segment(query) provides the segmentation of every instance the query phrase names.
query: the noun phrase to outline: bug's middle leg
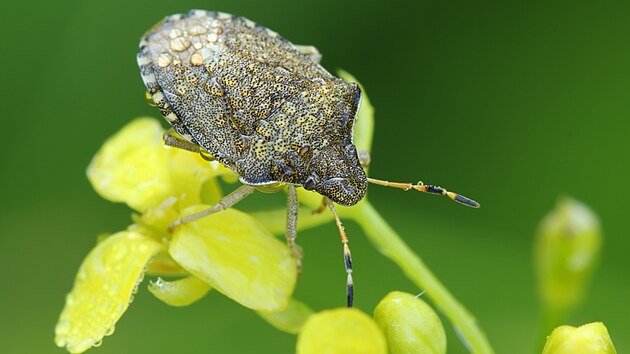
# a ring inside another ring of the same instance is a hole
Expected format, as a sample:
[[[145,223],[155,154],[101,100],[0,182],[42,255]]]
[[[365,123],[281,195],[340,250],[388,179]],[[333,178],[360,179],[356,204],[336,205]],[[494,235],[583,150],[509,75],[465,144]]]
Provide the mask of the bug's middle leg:
[[[176,220],[169,226],[168,231],[170,234],[178,226],[192,222],[220,211],[228,209],[255,191],[255,187],[248,185],[242,185],[237,189],[224,197],[211,207],[196,213],[188,215]]]
[[[303,252],[300,247],[296,244],[297,232],[297,223],[299,203],[296,190],[294,185],[290,184],[288,186],[287,210],[286,225],[286,231],[285,235],[287,240],[287,244],[297,261],[298,273],[298,278],[301,273]]]

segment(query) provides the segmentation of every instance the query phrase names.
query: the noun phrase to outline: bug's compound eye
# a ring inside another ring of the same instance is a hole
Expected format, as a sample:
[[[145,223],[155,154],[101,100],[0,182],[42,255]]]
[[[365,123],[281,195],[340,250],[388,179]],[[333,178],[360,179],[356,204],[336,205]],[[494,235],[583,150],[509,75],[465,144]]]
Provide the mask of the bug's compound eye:
[[[305,181],[305,182],[303,186],[304,189],[309,190],[314,190],[315,188],[315,178],[312,176]]]

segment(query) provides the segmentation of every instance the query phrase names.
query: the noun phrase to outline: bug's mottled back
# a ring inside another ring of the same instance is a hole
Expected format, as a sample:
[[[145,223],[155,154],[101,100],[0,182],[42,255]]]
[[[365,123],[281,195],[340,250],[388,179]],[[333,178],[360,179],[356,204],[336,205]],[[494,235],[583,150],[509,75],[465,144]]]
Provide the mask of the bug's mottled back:
[[[353,205],[363,197],[367,185],[366,176],[358,161],[356,150],[352,142],[352,130],[361,95],[358,87],[333,76],[309,57],[302,54],[295,46],[272,31],[243,18],[222,13],[193,10],[187,15],[172,15],[151,29],[141,41],[138,62],[144,82],[151,97],[168,121],[182,137],[202,147],[219,161],[236,172],[244,183],[258,185],[279,182],[293,183],[318,192],[343,205]]]

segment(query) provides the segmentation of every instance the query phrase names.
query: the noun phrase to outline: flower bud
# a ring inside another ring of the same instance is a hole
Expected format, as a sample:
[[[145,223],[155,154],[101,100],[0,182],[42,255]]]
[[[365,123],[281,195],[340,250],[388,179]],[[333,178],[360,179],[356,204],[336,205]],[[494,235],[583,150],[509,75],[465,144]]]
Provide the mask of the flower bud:
[[[617,354],[606,327],[600,322],[595,322],[578,327],[566,326],[556,327],[548,338],[542,353],[545,354],[579,354],[583,353],[587,354]]]
[[[535,250],[535,263],[538,279],[540,297],[549,312],[562,313],[571,310],[582,302],[587,283],[595,267],[601,246],[602,237],[597,217],[584,205],[572,199],[567,198],[560,201],[554,210],[549,213],[542,222],[536,239]]]
[[[341,308],[321,312],[310,316],[300,331],[297,342],[297,354],[346,354],[350,353],[357,354],[388,354],[385,338],[377,325],[369,316],[354,308]]]
[[[388,294],[376,307],[374,313],[374,318],[385,335],[390,354],[441,353],[446,353],[446,338],[444,329],[438,316],[428,304],[416,296],[407,293],[395,291]]]

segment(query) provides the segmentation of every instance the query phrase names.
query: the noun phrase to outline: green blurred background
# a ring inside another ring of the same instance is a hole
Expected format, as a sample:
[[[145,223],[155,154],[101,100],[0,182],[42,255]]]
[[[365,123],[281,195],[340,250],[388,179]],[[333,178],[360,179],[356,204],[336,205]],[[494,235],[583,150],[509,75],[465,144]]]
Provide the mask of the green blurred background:
[[[584,307],[568,320],[571,325],[604,320],[619,352],[630,352],[630,305],[628,213],[630,76],[630,2],[580,1],[556,5],[549,2],[324,1],[78,1],[3,2],[0,25],[2,29],[2,114],[1,165],[0,262],[5,277],[0,294],[0,353],[64,353],[53,342],[54,326],[81,260],[94,245],[98,232],[123,230],[129,223],[130,209],[103,200],[90,188],[84,169],[103,141],[134,117],[159,114],[146,104],[135,58],[139,36],[164,16],[197,8],[240,14],[275,30],[294,43],[316,45],[323,54],[323,65],[331,70],[342,67],[357,77],[366,89],[377,111],[371,176],[393,180],[434,182],[471,196],[483,204],[479,211],[461,207],[445,199],[372,186],[369,199],[462,303],[476,316],[498,353],[532,353],[539,317],[532,267],[532,240],[539,221],[561,195],[570,195],[588,204],[601,218],[605,236],[603,256]],[[132,306],[117,325],[117,332],[92,353],[293,353],[295,338],[272,328],[255,315],[215,292],[188,308],[170,308],[152,297],[143,284]],[[337,232],[332,223],[298,235],[305,252],[304,273],[295,295],[317,309],[343,306],[345,281]],[[392,290],[419,292],[391,262],[373,249],[356,224],[348,223],[355,265],[358,307],[370,313],[380,298]],[[447,322],[449,353],[466,353]],[[281,198],[260,194],[249,205],[280,205]]]

